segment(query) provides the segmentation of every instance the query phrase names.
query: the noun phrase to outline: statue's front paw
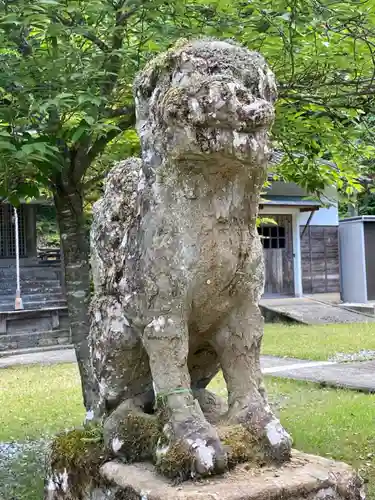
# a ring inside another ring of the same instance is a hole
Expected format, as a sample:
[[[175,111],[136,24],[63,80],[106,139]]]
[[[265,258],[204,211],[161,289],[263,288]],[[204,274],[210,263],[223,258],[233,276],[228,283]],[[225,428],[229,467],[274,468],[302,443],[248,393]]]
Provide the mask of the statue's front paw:
[[[275,461],[280,462],[284,462],[290,460],[292,445],[292,439],[276,417],[268,405],[261,402],[255,403],[252,401],[241,400],[232,406],[228,414],[228,419],[230,424],[241,424],[256,438],[263,449],[266,456]]]
[[[265,426],[264,433],[264,437],[268,445],[270,450],[271,458],[279,462],[283,462],[289,460],[291,454],[292,442],[292,438],[286,431],[281,424],[278,419],[273,419]]]
[[[199,426],[193,423],[190,418],[177,424],[169,422],[164,426],[163,435],[159,440],[156,450],[156,466],[159,472],[175,480],[184,481],[199,476],[205,476],[224,472],[227,468],[227,456],[215,429],[205,421]]]

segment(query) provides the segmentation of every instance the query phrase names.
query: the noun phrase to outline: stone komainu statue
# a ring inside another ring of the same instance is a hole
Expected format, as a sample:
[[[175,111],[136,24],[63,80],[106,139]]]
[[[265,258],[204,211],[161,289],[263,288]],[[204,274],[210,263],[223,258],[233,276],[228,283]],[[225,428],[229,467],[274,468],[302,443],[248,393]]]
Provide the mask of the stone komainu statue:
[[[205,388],[222,368],[228,391],[228,409],[221,419],[225,428],[242,429],[241,445],[251,447],[256,442],[267,455],[277,460],[286,460],[290,455],[291,440],[269,407],[263,386],[259,360],[263,326],[258,301],[263,291],[262,249],[256,226],[260,192],[265,179],[268,156],[268,132],[273,122],[276,91],[274,77],[262,56],[231,42],[204,39],[191,42],[181,42],[172,49],[151,61],[136,79],[134,87],[138,130],[141,141],[142,159],[131,158],[118,164],[108,177],[103,198],[95,205],[91,241],[95,294],[92,305],[92,356],[100,394],[99,410],[104,417],[105,440],[114,453],[128,460],[153,459],[162,472],[170,473],[171,458],[182,459],[185,469],[184,476],[223,472],[227,467],[232,453],[213,424],[224,407],[221,400]],[[154,433],[150,431],[155,420],[159,423]]]

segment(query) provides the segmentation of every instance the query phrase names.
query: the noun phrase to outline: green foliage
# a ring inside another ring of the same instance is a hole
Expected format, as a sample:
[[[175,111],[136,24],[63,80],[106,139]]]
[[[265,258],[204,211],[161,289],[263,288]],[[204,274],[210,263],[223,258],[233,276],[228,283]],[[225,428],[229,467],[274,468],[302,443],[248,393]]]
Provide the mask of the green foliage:
[[[91,198],[95,198],[95,188],[114,161],[139,151],[138,139],[132,129],[135,121],[132,92],[132,85],[135,74],[147,59],[166,48],[181,35],[201,35],[206,22],[206,8],[198,3],[196,7],[188,2],[153,0],[95,0],[89,2],[54,0],[23,0],[19,2],[0,2],[0,167],[1,195],[15,198],[28,196],[37,197],[41,186],[46,187],[54,192],[67,183],[80,184],[80,189],[84,189],[87,180]]]
[[[54,189],[62,173],[70,172],[77,182],[89,179],[90,199],[95,199],[102,175],[114,161],[138,151],[138,140],[131,129],[134,123],[131,88],[134,75],[145,62],[182,36],[205,35],[234,38],[265,55],[277,76],[280,92],[273,138],[275,145],[289,153],[277,170],[285,179],[294,181],[311,191],[320,193],[326,185],[334,185],[348,195],[361,188],[356,180],[364,159],[374,154],[368,132],[373,111],[374,33],[374,15],[370,1],[263,0],[224,2],[220,0],[163,1],[159,0],[94,0],[89,2],[54,0],[18,1],[0,3],[0,165],[1,195],[36,197],[41,185]]]
[[[276,221],[271,217],[258,217],[257,220],[257,227],[258,227],[263,224],[264,225],[277,225]]]
[[[265,55],[276,74],[279,86],[279,100],[277,106],[277,117],[273,133],[274,143],[288,154],[277,170],[287,180],[294,181],[312,192],[320,193],[326,185],[335,186],[349,196],[360,187],[357,175],[363,171],[362,162],[373,155],[373,142],[366,137],[367,126],[364,118],[373,111],[373,100],[374,50],[372,41],[375,33],[375,17],[371,1],[345,0],[341,1],[293,0],[254,0],[250,2],[234,2],[226,19],[226,35],[235,37],[251,48],[259,50]]]
[[[366,178],[363,180],[364,188],[362,192],[357,196],[356,202],[356,206],[358,215],[375,215],[375,190],[374,181],[375,177],[374,172],[374,165],[372,160],[368,165],[367,168]]]
[[[358,214],[361,215],[375,215],[375,197],[373,193],[368,191],[365,192],[359,196],[358,201],[358,209],[359,207]]]
[[[60,173],[71,173],[77,182],[81,181],[96,158],[114,138],[133,124],[133,112],[131,104],[131,80],[137,66],[136,56],[140,42],[134,38],[135,29],[126,29],[127,19],[136,14],[138,7],[137,2],[132,2],[130,7],[117,8],[110,2],[79,2],[45,1],[31,2],[27,0],[15,3],[3,2],[0,7],[0,34],[3,48],[0,60],[1,75],[0,80],[0,130],[4,145],[0,147],[2,186],[5,193],[24,195],[21,183],[33,186],[32,195],[37,196],[40,185],[54,189],[59,180]],[[140,18],[145,12],[141,6],[136,22],[141,35]]]
[[[49,205],[36,205],[36,218],[37,238],[37,242],[38,248],[45,248],[50,247],[54,248],[60,246],[60,239],[57,226],[56,217],[56,213],[54,207]]]

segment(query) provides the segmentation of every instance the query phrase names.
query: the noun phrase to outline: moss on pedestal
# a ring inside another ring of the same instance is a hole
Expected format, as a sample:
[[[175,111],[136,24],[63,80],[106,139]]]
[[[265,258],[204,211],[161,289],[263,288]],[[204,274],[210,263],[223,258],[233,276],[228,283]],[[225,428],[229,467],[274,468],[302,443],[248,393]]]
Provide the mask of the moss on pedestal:
[[[137,413],[129,413],[120,423],[112,435],[112,441],[117,438],[121,445],[121,457],[129,463],[140,461],[152,460],[156,445],[161,435],[161,431],[158,419],[152,415]]]
[[[163,432],[163,425],[165,421],[165,416],[161,410],[157,416],[137,413],[129,413],[118,425],[112,435],[109,443],[105,446],[103,436],[103,430],[101,426],[93,426],[86,428],[76,429],[56,436],[51,446],[50,461],[52,476],[60,480],[65,477],[70,490],[78,499],[82,493],[96,487],[104,486],[105,482],[100,473],[100,469],[103,464],[113,458],[113,452],[109,449],[108,444],[119,444],[119,457],[129,463],[152,460],[156,469],[159,473],[175,482],[182,482],[192,478],[191,474],[195,469],[195,455],[184,440],[170,441]],[[237,464],[246,463],[255,467],[266,463],[265,454],[262,450],[262,444],[244,426],[220,426],[218,433],[222,443],[226,449],[228,457],[228,469],[234,468]]]
[[[218,428],[219,437],[223,445],[227,448],[228,462],[228,468],[232,468],[241,463],[249,463],[255,467],[265,463],[265,454],[261,442],[247,429],[241,425],[236,425],[234,426],[226,426]]]
[[[165,443],[166,447],[164,452],[162,451],[155,457],[155,468],[159,473],[175,482],[182,482],[191,479],[191,473],[195,470],[194,463],[195,458],[193,454],[183,441],[176,441],[171,444]],[[158,444],[159,450],[163,448],[163,438]]]
[[[51,444],[50,455],[50,463],[51,471],[54,477],[65,475],[69,490],[73,493],[84,491],[86,487],[97,486],[103,483],[100,476],[99,471],[102,464],[111,459],[110,455],[105,449],[103,439],[103,434],[101,426],[97,425],[84,428],[76,429],[57,435]]]

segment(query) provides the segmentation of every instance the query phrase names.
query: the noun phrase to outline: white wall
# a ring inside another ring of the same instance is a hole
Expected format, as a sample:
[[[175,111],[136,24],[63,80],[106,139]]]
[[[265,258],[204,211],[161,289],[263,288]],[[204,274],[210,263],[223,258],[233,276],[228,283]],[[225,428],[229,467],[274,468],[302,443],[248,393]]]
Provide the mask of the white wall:
[[[321,208],[314,212],[313,216],[310,222],[310,225],[319,226],[338,226],[339,222],[338,210],[337,206],[335,207],[325,208]],[[300,226],[306,225],[308,219],[311,213],[312,212],[300,212],[299,208],[287,207],[273,205],[263,205],[263,209],[261,209],[259,213],[260,215],[273,214],[298,214],[298,221]]]
[[[342,299],[344,302],[361,303],[367,302],[367,288],[364,246],[364,229],[362,221],[350,221],[340,223],[339,230],[340,252],[340,267]]]
[[[329,207],[325,208],[321,208],[315,212],[310,222],[311,225],[316,226],[339,226],[339,217],[337,201],[337,191],[334,187],[329,187],[324,191],[324,196],[322,201],[330,205]],[[310,214],[308,213],[301,213],[300,218],[300,225],[305,225],[306,224]]]
[[[311,225],[316,226],[338,226],[339,222],[339,218],[337,202],[337,193],[335,188],[329,187],[325,190],[323,201],[332,206],[321,208],[315,212],[310,222]],[[271,182],[270,190],[269,188],[264,194],[271,196],[308,196],[304,190],[294,183],[286,183],[279,181]],[[273,213],[277,214],[294,212],[295,210],[288,207],[285,212],[283,208],[276,206],[269,206],[265,205],[265,210],[269,213]],[[301,212],[299,216],[299,225],[306,225],[311,212]]]
[[[310,222],[310,225],[315,226],[338,226],[339,223],[338,206],[327,208],[320,208],[319,210],[315,211]],[[300,225],[306,225],[311,212],[301,212],[299,217],[299,221]]]

